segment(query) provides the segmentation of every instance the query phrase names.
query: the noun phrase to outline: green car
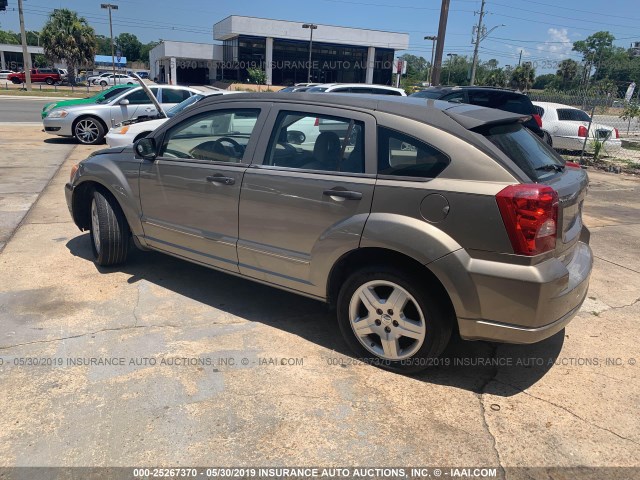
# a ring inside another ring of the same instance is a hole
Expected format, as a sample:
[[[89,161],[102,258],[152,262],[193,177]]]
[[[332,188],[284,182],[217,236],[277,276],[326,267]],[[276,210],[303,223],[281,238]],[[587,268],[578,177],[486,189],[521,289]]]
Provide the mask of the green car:
[[[45,104],[41,112],[42,119],[46,118],[49,112],[55,108],[74,105],[85,104],[93,104],[91,103],[99,104],[116,96],[122,94],[125,90],[135,86],[133,85],[116,85],[104,90],[93,96],[81,99],[74,99],[52,102]]]

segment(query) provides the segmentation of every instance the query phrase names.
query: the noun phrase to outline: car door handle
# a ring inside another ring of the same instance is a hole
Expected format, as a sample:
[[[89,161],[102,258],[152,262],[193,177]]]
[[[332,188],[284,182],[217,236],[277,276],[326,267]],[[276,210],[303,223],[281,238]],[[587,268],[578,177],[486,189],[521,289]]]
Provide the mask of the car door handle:
[[[328,196],[342,198],[350,200],[358,200],[362,199],[362,193],[354,191],[340,190],[329,189],[323,191],[323,195]]]
[[[206,180],[211,183],[219,183],[225,185],[234,185],[235,183],[235,179],[231,177],[227,177],[220,175],[214,175],[206,177]]]

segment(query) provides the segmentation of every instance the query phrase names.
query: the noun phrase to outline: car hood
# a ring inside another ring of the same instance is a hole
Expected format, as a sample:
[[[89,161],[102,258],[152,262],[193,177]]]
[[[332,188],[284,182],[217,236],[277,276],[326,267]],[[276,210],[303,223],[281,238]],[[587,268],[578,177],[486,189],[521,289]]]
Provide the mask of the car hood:
[[[95,103],[95,99],[91,98],[86,98],[84,99],[74,99],[52,102],[45,104],[43,110],[48,108],[49,106],[54,105],[50,109],[85,104]]]
[[[127,147],[123,147],[121,146],[119,147],[112,147],[99,150],[93,152],[89,155],[89,159],[90,158],[101,155],[108,154],[118,154],[122,152]]]

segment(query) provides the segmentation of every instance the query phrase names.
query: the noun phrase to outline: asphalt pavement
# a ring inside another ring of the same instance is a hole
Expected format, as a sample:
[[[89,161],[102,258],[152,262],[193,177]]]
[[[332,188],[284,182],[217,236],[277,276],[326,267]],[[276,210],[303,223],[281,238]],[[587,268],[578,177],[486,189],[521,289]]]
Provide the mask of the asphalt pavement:
[[[14,97],[1,95],[0,98],[0,123],[19,123],[30,122],[41,123],[41,110],[46,103],[58,100],[67,100],[63,98],[56,99],[37,97]]]

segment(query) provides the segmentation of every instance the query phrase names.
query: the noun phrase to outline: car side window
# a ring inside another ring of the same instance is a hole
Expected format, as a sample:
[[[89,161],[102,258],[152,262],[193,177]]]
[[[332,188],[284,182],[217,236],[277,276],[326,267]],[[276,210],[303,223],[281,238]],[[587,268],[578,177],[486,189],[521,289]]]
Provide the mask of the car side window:
[[[186,90],[182,90],[165,88],[162,91],[162,103],[179,103],[185,100],[190,97],[190,92]]]
[[[378,174],[395,176],[410,177],[433,178],[440,174],[450,164],[450,158],[439,150],[411,136],[383,127],[378,127]]]
[[[353,173],[364,173],[364,123],[350,118],[321,115],[310,113],[290,111],[283,111],[278,114],[263,164],[265,165],[312,170]]]
[[[144,90],[141,89],[134,92],[132,92],[127,96],[125,97],[129,102],[130,105],[142,105],[151,104],[152,102]],[[158,93],[158,88],[150,88],[151,91],[157,99]]]
[[[211,111],[192,116],[180,122],[170,129],[165,136],[160,156],[168,158],[195,159],[216,162],[243,163],[245,151],[260,113],[260,109],[229,109]]]
[[[457,92],[445,96],[441,99],[443,100],[451,102],[460,103],[465,103],[465,96],[464,92]]]

